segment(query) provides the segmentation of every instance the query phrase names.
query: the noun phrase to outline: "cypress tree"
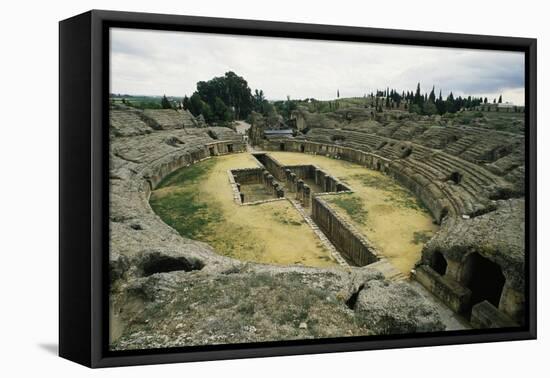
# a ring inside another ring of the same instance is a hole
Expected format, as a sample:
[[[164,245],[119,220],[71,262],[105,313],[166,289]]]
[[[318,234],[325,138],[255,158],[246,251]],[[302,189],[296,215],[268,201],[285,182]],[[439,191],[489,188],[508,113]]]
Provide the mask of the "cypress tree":
[[[421,94],[420,87],[420,83],[418,83],[417,86],[416,92],[414,96],[414,103],[420,106],[421,106],[423,101],[423,97]]]
[[[434,103],[435,103],[436,98],[435,95],[435,87],[433,86],[429,96],[429,100]]]
[[[164,109],[171,109],[172,107],[171,103],[170,102],[167,98],[164,94],[161,100],[161,107]]]

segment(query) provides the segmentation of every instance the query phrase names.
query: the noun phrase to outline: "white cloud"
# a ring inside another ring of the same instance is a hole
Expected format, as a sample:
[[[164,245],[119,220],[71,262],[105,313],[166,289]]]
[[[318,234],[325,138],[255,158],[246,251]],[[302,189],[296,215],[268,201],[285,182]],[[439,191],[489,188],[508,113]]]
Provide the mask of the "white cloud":
[[[198,81],[207,80],[231,70],[247,80],[251,89],[263,89],[269,99],[282,99],[289,95],[293,98],[307,98],[330,99],[335,97],[338,89],[342,97],[357,96],[388,87],[403,90],[414,90],[417,82],[421,83],[423,91],[429,91],[433,85],[445,95],[451,90],[456,95],[482,95],[492,98],[502,93],[504,100],[524,104],[524,56],[520,53],[496,51],[441,48],[290,39],[125,29],[111,29],[111,92],[115,93],[183,96],[192,94]]]

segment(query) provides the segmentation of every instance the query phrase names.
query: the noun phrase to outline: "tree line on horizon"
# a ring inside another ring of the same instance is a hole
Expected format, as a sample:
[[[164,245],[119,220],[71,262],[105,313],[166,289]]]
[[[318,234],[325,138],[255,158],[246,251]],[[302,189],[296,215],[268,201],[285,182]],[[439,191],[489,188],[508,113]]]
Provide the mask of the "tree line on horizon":
[[[455,97],[451,91],[447,97],[443,98],[441,89],[437,97],[435,93],[435,85],[430,92],[421,94],[420,83],[418,83],[415,91],[403,91],[400,93],[394,89],[377,90],[375,98],[376,98],[375,106],[378,111],[383,111],[383,108],[391,109],[392,108],[400,108],[402,103],[404,103],[404,108],[409,110],[409,112],[424,115],[433,115],[437,114],[442,115],[446,113],[455,113],[462,109],[466,109],[470,110],[489,103],[488,98],[470,96],[466,97],[459,96]],[[502,103],[502,94],[498,99],[498,103]],[[497,103],[497,99],[493,99],[493,103]],[[373,92],[370,96],[374,97]]]
[[[299,105],[313,103],[324,103],[313,98],[301,100],[292,100],[288,95],[286,100],[268,102],[262,89],[256,89],[252,92],[246,80],[232,71],[227,71],[223,76],[215,77],[207,81],[199,81],[193,94],[189,97],[185,95],[182,100],[182,107],[197,117],[202,115],[207,123],[227,124],[235,120],[247,119],[253,111],[268,117],[275,117],[282,116],[284,121],[288,121],[293,110],[297,109]],[[415,91],[399,91],[389,88],[370,93],[372,104],[380,113],[386,109],[404,109],[416,114],[429,115],[455,113],[462,109],[473,109],[490,103],[487,97],[461,96],[455,97],[451,91],[444,99],[441,89],[437,96],[434,85],[429,93],[422,93],[419,82]],[[333,111],[339,108],[340,92],[338,88],[336,103],[328,102],[328,110]],[[161,100],[161,107],[165,109],[172,108],[174,104],[164,95]],[[493,104],[502,103],[502,95],[497,99],[493,99]]]

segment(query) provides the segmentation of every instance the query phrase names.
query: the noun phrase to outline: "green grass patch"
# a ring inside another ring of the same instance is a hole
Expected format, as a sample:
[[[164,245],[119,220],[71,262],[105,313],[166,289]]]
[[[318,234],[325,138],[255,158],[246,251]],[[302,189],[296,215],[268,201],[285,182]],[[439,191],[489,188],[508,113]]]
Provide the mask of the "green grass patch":
[[[351,176],[352,179],[360,180],[364,186],[369,187],[389,193],[385,200],[385,201],[396,205],[400,207],[429,213],[428,209],[423,205],[421,201],[405,188],[399,185],[394,181],[388,177],[384,176],[377,176],[369,174],[359,174]]]
[[[293,219],[293,217],[289,217],[286,213],[278,211],[274,211],[272,214],[272,219],[281,224],[285,225],[298,226],[302,225],[303,221],[299,220]]]
[[[159,184],[157,189],[170,188],[170,190],[162,191],[153,190],[150,200],[150,204],[153,209],[161,218],[166,223],[179,232],[182,236],[194,239],[200,237],[207,228],[224,221],[223,217],[216,204],[212,202],[208,203],[199,199],[198,180],[206,175],[215,164],[215,160],[211,159],[194,165],[177,170],[166,176]]]
[[[394,186],[394,183],[388,178],[384,176],[376,176],[366,173],[368,174],[357,174],[350,176],[350,178],[361,181],[364,186],[382,190],[386,190],[390,186]]]
[[[354,221],[360,224],[364,224],[366,221],[368,215],[368,211],[364,207],[362,201],[358,198],[353,196],[345,195],[346,196],[334,197],[329,200],[329,201],[344,210],[350,217]]]
[[[208,159],[198,164],[194,164],[190,166],[183,169],[179,169],[173,172],[168,175],[161,181],[157,187],[157,189],[166,187],[173,186],[187,185],[191,183],[196,183],[198,179],[202,177],[206,174],[212,169],[215,164],[214,159]]]
[[[183,236],[190,238],[198,238],[207,227],[224,221],[220,211],[213,208],[211,204],[199,201],[193,188],[181,188],[165,195],[160,196],[153,192],[150,201],[151,206],[161,219],[177,231]]]
[[[240,251],[247,251],[249,258],[259,258],[265,250],[265,245],[241,226],[230,222],[224,217],[221,204],[213,199],[200,196],[200,185],[204,178],[210,173],[216,162],[214,158],[174,171],[165,178],[152,193],[149,201],[153,210],[163,221],[174,229],[182,236],[190,239],[203,241],[208,243],[223,255],[238,258]]]

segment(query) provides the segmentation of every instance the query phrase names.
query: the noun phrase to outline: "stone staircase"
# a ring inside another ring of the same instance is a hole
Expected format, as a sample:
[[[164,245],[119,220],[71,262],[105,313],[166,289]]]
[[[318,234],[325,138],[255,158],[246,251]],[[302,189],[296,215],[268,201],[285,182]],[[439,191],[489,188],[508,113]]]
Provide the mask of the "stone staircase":
[[[408,280],[408,276],[400,271],[392,264],[388,260],[384,258],[376,262],[368,265],[371,268],[373,268],[381,272],[387,280],[394,282],[398,282]]]

